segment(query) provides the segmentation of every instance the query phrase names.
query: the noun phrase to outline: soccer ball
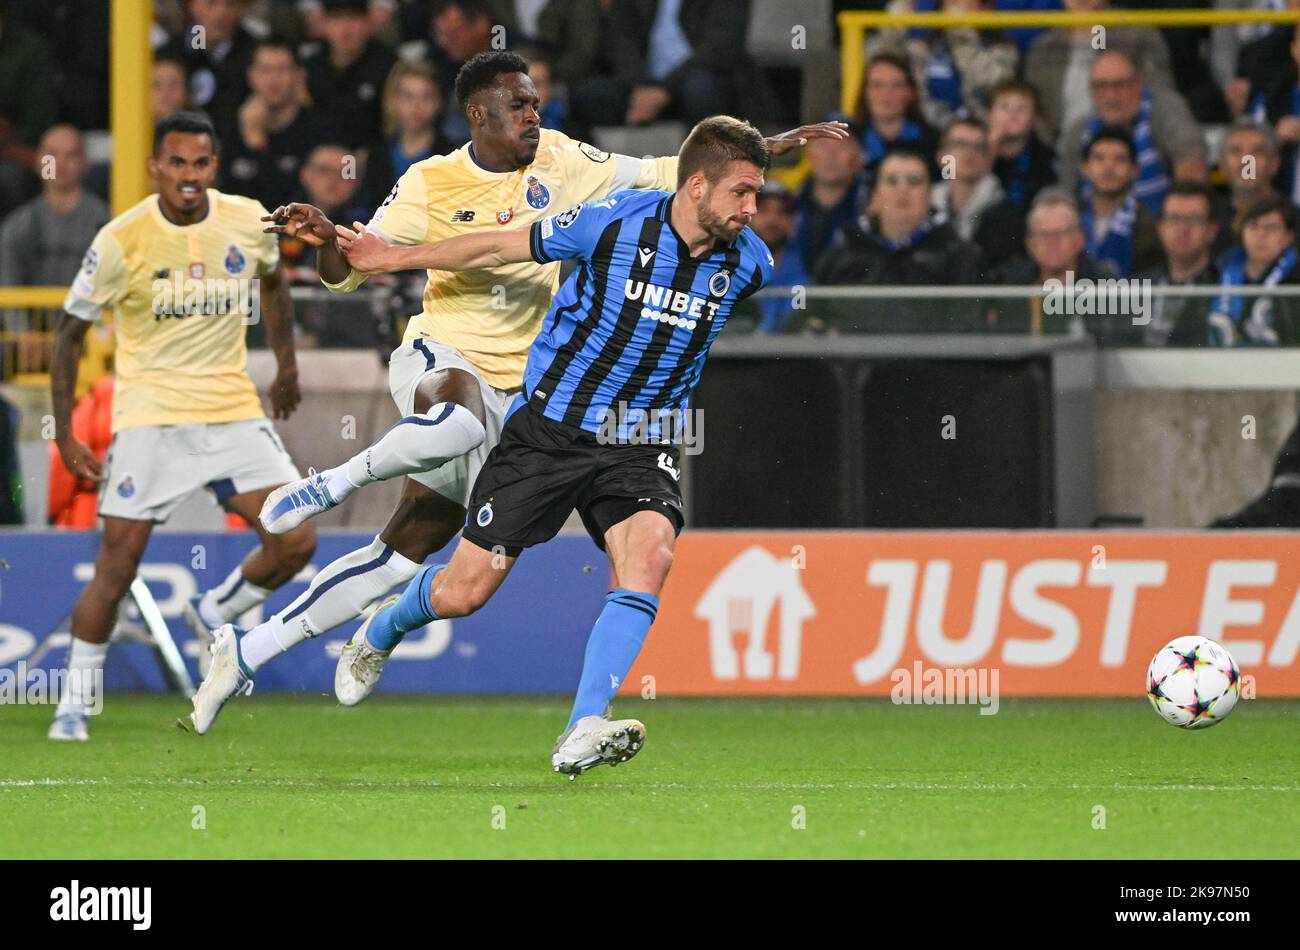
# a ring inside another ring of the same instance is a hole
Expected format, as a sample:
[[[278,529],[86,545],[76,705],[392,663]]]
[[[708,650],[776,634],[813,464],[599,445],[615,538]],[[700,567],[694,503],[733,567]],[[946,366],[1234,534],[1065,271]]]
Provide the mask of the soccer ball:
[[[1147,671],[1147,695],[1156,712],[1173,725],[1189,729],[1206,728],[1220,722],[1231,713],[1239,698],[1240,674],[1236,661],[1221,644],[1202,636],[1183,636],[1172,641],[1158,651],[1152,659]]]

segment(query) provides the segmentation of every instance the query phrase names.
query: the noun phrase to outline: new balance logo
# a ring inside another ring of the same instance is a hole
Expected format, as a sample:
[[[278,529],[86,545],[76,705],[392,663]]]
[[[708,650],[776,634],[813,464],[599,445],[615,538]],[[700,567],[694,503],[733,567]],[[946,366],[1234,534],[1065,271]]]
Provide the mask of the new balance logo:
[[[647,266],[649,262],[653,257],[655,253],[655,249],[644,247],[639,248],[640,265],[643,267]]]
[[[475,213],[473,210],[462,209],[454,212],[450,219],[453,222],[460,222],[465,223],[474,221]]]
[[[619,678],[613,674],[609,674],[611,682],[611,690],[617,690],[620,684]]]

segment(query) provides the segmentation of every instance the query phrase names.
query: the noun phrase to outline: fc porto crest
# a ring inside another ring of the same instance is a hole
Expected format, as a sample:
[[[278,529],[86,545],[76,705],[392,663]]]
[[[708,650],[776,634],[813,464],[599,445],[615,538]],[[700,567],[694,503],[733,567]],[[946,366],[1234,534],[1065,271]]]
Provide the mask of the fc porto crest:
[[[127,473],[120,481],[116,487],[117,494],[124,499],[130,499],[136,492],[136,486],[131,475]]]
[[[204,264],[201,262],[197,262],[189,264],[189,276],[193,279],[203,279],[205,272]]]
[[[725,270],[720,270],[711,276],[708,281],[708,288],[711,295],[719,297],[725,296],[730,287],[731,276],[729,271]]]
[[[241,249],[236,245],[232,243],[227,245],[224,266],[227,272],[232,275],[238,275],[243,272],[247,264],[247,258]]]
[[[513,208],[496,212],[496,219],[498,224],[503,225],[507,224],[513,218]]]
[[[549,204],[550,198],[549,190],[535,176],[529,175],[526,180],[526,200],[529,206],[535,209],[543,209]]]

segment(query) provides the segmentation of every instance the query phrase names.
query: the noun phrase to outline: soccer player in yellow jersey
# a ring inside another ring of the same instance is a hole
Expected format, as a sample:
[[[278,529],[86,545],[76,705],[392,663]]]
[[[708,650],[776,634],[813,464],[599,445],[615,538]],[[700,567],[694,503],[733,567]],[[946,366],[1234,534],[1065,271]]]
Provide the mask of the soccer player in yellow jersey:
[[[78,479],[99,482],[103,532],[93,575],[72,611],[69,674],[49,735],[51,739],[86,740],[86,718],[120,602],[133,580],[154,524],[164,522],[184,498],[198,488],[208,488],[223,507],[257,524],[261,542],[220,585],[193,599],[187,611],[201,638],[260,602],[304,567],[315,549],[315,529],[309,524],[279,536],[262,531],[256,517],[268,492],[300,475],[262,410],[260,398],[247,372],[245,337],[249,323],[262,318],[279,368],[269,395],[275,418],[287,418],[300,401],[292,338],[292,306],[280,266],[277,238],[263,232],[261,204],[211,189],[218,167],[215,132],[206,116],[181,111],[158,122],[148,169],[158,191],[106,224],[97,234],[69,291],[56,337],[51,378],[56,443],[66,468]],[[72,434],[70,423],[79,356],[86,333],[104,308],[112,308],[117,342],[112,444],[104,464]]]
[[[338,504],[359,487],[380,480],[406,475],[403,497],[385,528],[370,545],[344,556],[319,572],[299,600],[239,638],[241,663],[250,675],[279,653],[351,619],[418,572],[424,559],[447,544],[465,524],[467,498],[483,462],[498,441],[507,407],[520,389],[528,351],[558,286],[560,265],[529,262],[467,272],[429,271],[422,312],[411,319],[402,342],[390,359],[390,388],[403,417],[380,440],[337,467],[284,486],[268,497],[261,519],[270,532],[285,531]],[[457,75],[456,91],[471,128],[471,143],[453,152],[416,163],[403,175],[366,227],[390,242],[409,245],[430,243],[454,235],[520,227],[591,199],[627,189],[675,190],[677,156],[642,159],[607,153],[539,126],[539,100],[523,59],[510,52],[488,52],[470,58]],[[335,291],[352,291],[365,279],[346,263],[333,223],[311,205],[293,204],[274,210],[271,229],[316,244],[321,281]],[[844,137],[844,127],[832,123],[800,128],[767,141],[777,155],[813,137]],[[206,731],[220,707],[204,706],[202,686],[195,700],[197,731]],[[340,671],[354,656],[345,648]],[[386,657],[373,660],[373,679]]]

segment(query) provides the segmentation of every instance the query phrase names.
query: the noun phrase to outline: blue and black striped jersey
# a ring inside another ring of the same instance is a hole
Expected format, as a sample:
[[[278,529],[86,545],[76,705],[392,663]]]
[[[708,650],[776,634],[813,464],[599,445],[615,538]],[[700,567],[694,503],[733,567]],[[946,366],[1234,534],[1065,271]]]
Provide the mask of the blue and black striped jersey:
[[[659,191],[624,191],[603,200],[588,202],[534,223],[531,230],[532,257],[540,263],[572,258],[582,261],[557,294],[530,351],[524,378],[524,395],[549,418],[597,433],[615,419],[620,428],[649,424],[649,434],[669,415],[681,416],[701,373],[709,348],[736,304],[761,288],[769,279],[774,265],[765,243],[748,227],[732,242],[718,245],[695,259],[668,220],[673,194]]]

